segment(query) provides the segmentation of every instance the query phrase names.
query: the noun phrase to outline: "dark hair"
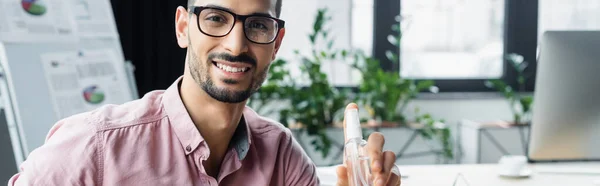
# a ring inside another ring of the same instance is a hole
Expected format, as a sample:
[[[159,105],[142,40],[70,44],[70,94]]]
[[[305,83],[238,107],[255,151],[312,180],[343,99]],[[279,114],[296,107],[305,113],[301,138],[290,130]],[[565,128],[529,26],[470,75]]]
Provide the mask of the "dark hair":
[[[277,0],[275,10],[277,19],[278,18],[280,17],[282,4],[282,0]],[[192,6],[194,5],[196,0],[188,0],[188,7]]]

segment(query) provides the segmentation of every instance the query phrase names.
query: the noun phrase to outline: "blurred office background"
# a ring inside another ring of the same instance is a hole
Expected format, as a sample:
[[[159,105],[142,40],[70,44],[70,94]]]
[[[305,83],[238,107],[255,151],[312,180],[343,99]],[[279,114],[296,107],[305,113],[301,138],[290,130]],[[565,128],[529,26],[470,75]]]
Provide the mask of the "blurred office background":
[[[386,149],[397,153],[398,163],[403,165],[485,163],[495,163],[504,155],[525,155],[529,129],[531,97],[534,91],[537,58],[541,36],[545,30],[600,30],[600,1],[594,0],[319,0],[284,0],[281,18],[286,21],[286,35],[278,57],[278,67],[272,69],[283,78],[271,77],[265,84],[271,87],[286,88],[307,97],[306,101],[294,100],[293,95],[272,89],[259,91],[249,104],[256,110],[288,126],[318,166],[327,166],[341,163],[340,148],[343,141],[339,113],[345,104],[329,103],[339,99],[344,103],[359,102],[366,132],[380,131],[386,136]],[[112,7],[124,58],[135,66],[134,77],[139,97],[152,90],[167,88],[183,71],[186,50],[178,47],[174,31],[175,11],[178,6],[186,6],[187,0],[149,1],[111,0]],[[6,123],[0,126],[0,183],[18,171]],[[326,74],[327,94],[317,95],[310,88],[316,80],[308,77],[320,73]],[[300,60],[304,55],[319,65],[318,72],[306,70],[306,64]],[[365,73],[366,66],[353,67],[351,62],[366,65],[375,61],[379,62],[369,72],[381,72],[381,76]],[[314,24],[320,12],[325,14],[323,30],[315,30]],[[308,36],[316,31],[327,36],[312,44]],[[315,112],[324,113],[314,122],[307,122],[306,117]],[[516,95],[519,99],[514,105],[506,95]],[[319,100],[327,103],[311,109],[307,105],[318,104]],[[393,78],[393,82],[385,82],[386,77]],[[314,56],[310,54],[313,49],[319,52]],[[292,86],[289,80],[298,80]],[[359,53],[364,55],[354,58]]]
[[[600,30],[600,2],[592,0],[534,0],[530,1],[510,0],[337,0],[319,1],[315,0],[297,1],[283,1],[282,19],[286,21],[286,35],[278,58],[284,60],[283,68],[290,71],[284,75],[297,80],[300,86],[310,86],[310,78],[301,78],[312,73],[302,70],[303,64],[296,52],[301,56],[309,56],[312,49],[325,51],[327,39],[312,45],[308,36],[316,31],[313,26],[320,10],[325,10],[330,19],[325,25],[330,39],[334,41],[331,54],[336,50],[362,51],[365,55],[379,60],[381,70],[390,73],[400,73],[400,79],[410,79],[418,81],[432,80],[434,87],[420,90],[416,97],[406,102],[404,111],[397,114],[406,118],[405,122],[413,122],[422,115],[429,114],[436,121],[442,121],[449,130],[450,136],[443,136],[438,131],[430,140],[402,122],[388,127],[381,126],[380,114],[366,114],[365,118],[380,121],[372,128],[366,127],[366,132],[381,131],[388,137],[386,148],[405,154],[397,160],[402,164],[470,163],[495,163],[503,154],[524,155],[530,111],[524,113],[520,105],[515,105],[487,81],[496,79],[502,81],[523,97],[532,96],[534,89],[537,57],[541,36],[545,30]],[[151,90],[165,88],[182,73],[185,50],[178,48],[175,41],[173,20],[176,6],[184,5],[186,1],[150,1],[140,4],[129,1],[112,1],[126,59],[131,60],[136,66],[135,75],[140,96]],[[362,78],[360,71],[351,67],[351,59],[323,60],[320,67],[332,89],[341,90],[349,87],[355,94]],[[305,148],[320,166],[338,163],[341,132],[333,120],[329,123],[317,123],[313,125],[326,125],[325,130],[332,142],[329,154],[323,158],[323,150],[315,150],[312,140],[320,141],[318,135],[309,135],[306,131],[295,130]],[[284,96],[279,94],[276,103],[251,105],[274,119],[280,119],[279,111],[287,109],[284,103],[292,102]],[[519,71],[513,67],[514,59],[510,54],[529,64],[522,71],[527,79],[519,85]],[[396,47],[388,36],[400,34],[391,28],[397,23],[401,29],[400,46]],[[518,125],[514,125],[515,115],[520,113],[525,115]],[[396,52],[396,62],[389,59],[388,52]],[[329,107],[321,111],[335,112],[342,108]],[[292,117],[282,122],[293,125],[296,119]],[[411,91],[403,89],[399,96],[406,96]],[[489,129],[490,133],[480,135],[480,130]],[[444,147],[442,138],[452,141]],[[443,149],[452,150],[451,154],[443,153]],[[274,84],[283,83],[275,79]],[[273,92],[263,93],[272,96]]]

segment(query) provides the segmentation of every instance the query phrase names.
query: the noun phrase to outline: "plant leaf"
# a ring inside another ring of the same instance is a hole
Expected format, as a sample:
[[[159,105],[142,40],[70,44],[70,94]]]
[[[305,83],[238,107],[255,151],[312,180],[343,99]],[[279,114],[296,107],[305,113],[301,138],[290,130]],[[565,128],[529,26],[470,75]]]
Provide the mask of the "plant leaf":
[[[394,35],[388,35],[387,38],[388,42],[396,46],[398,45],[399,41],[398,37]]]
[[[392,31],[396,32],[400,32],[400,24],[396,24],[392,25],[391,30],[392,28]]]
[[[430,87],[434,86],[434,81],[430,80],[421,80],[423,81],[418,81],[417,86],[417,90],[420,91],[426,90],[432,88]]]
[[[348,53],[348,51],[346,50],[342,50],[341,53],[342,57],[345,58],[347,57]]]
[[[389,60],[393,63],[397,63],[398,61],[396,54],[390,51],[386,51],[385,54],[388,60]]]
[[[531,110],[531,106],[533,102],[533,97],[531,96],[525,96],[520,99],[520,103],[522,107],[524,113],[526,113],[530,111]]]

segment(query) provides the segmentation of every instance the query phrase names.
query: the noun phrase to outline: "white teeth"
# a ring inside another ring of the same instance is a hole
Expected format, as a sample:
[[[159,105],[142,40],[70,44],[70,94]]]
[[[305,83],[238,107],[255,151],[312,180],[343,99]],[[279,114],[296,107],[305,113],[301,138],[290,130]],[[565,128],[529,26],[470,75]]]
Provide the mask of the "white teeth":
[[[228,72],[236,73],[237,72],[244,72],[250,69],[248,68],[238,68],[225,65],[220,63],[216,63],[216,66]]]

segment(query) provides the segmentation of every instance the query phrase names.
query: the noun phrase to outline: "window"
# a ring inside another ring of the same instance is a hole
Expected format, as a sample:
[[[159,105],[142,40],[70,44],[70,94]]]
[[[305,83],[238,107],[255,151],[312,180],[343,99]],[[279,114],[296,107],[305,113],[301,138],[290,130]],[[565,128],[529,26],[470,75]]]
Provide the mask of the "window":
[[[403,77],[418,79],[477,79],[500,78],[503,74],[503,54],[504,0],[401,0],[401,7],[402,21],[407,23],[401,41],[401,59],[400,72]]]
[[[356,34],[352,35],[351,27],[356,25],[348,23],[353,22],[355,17],[351,16],[353,2],[346,0],[329,0],[325,1],[319,0],[304,0],[300,1],[283,1],[281,19],[286,20],[286,34],[277,58],[286,59],[289,63],[289,68],[293,77],[300,77],[300,61],[293,52],[297,50],[304,55],[310,55],[310,43],[308,35],[313,31],[313,24],[318,8],[327,8],[332,20],[328,22],[327,28],[330,28],[330,35],[335,36],[335,43],[333,48],[342,49],[349,49],[352,45],[356,46],[359,45],[369,47],[365,44],[372,42],[369,40],[359,40],[354,43]],[[356,74],[346,62],[340,61],[329,61],[323,63],[321,68],[323,72],[327,74],[330,82],[335,86],[355,86],[359,79]],[[372,11],[372,9],[361,7],[360,10]],[[325,47],[326,43],[317,45],[317,47]],[[297,78],[300,84],[304,84],[301,78]],[[360,32],[357,34],[365,34]]]
[[[568,4],[563,0],[540,0],[539,7],[540,16],[539,18],[538,41],[540,41],[544,31],[551,30],[600,30],[600,1],[596,0],[570,0]]]
[[[398,71],[402,77],[414,79],[433,79],[441,92],[495,92],[496,90],[486,87],[484,82],[489,79],[504,79],[510,85],[516,85],[516,72],[505,61],[504,54],[513,53],[519,53],[528,61],[535,61],[535,53],[537,42],[538,0],[395,0],[390,1],[375,1],[374,10],[375,25],[374,56],[380,59],[386,59],[385,50],[395,49],[387,42],[387,35],[395,33],[389,31],[391,24],[396,23],[393,16],[402,15],[401,21],[407,25],[403,32],[400,49],[400,66],[390,62],[381,65],[390,70]],[[526,90],[532,90],[534,86],[535,76],[527,80]],[[535,75],[535,64],[531,64],[529,73]],[[394,9],[389,7],[399,7]]]
[[[287,1],[283,7],[282,18],[287,21],[286,25],[287,29],[285,40],[279,56],[291,61],[292,73],[299,73],[297,61],[294,57],[293,51],[297,49],[302,53],[306,54],[310,53],[307,35],[311,32],[313,19],[319,7],[327,7],[333,19],[330,23],[331,32],[336,36],[335,47],[360,49],[368,55],[381,59],[382,67],[390,71],[398,71],[404,78],[421,79],[433,79],[442,92],[495,92],[484,85],[484,80],[500,78],[512,85],[516,85],[516,72],[505,61],[504,54],[515,53],[522,54],[531,65],[527,71],[532,77],[528,80],[526,90],[533,91],[535,81],[536,53],[542,33],[547,30],[600,30],[600,0],[572,0],[567,3],[563,0],[388,0],[384,1],[374,0],[307,0],[305,1]],[[325,64],[322,68],[328,75],[334,86],[355,86],[360,78],[343,62],[334,62]],[[401,41],[399,64],[388,62],[384,51],[397,49],[387,41],[387,36],[394,33],[391,29],[391,25],[396,23],[395,17],[402,14],[402,22],[405,27]]]
[[[351,30],[352,48],[363,51],[365,55],[369,56],[372,55],[373,35],[373,11],[374,7],[373,4],[373,0],[352,0],[352,5],[351,12],[352,10]]]

